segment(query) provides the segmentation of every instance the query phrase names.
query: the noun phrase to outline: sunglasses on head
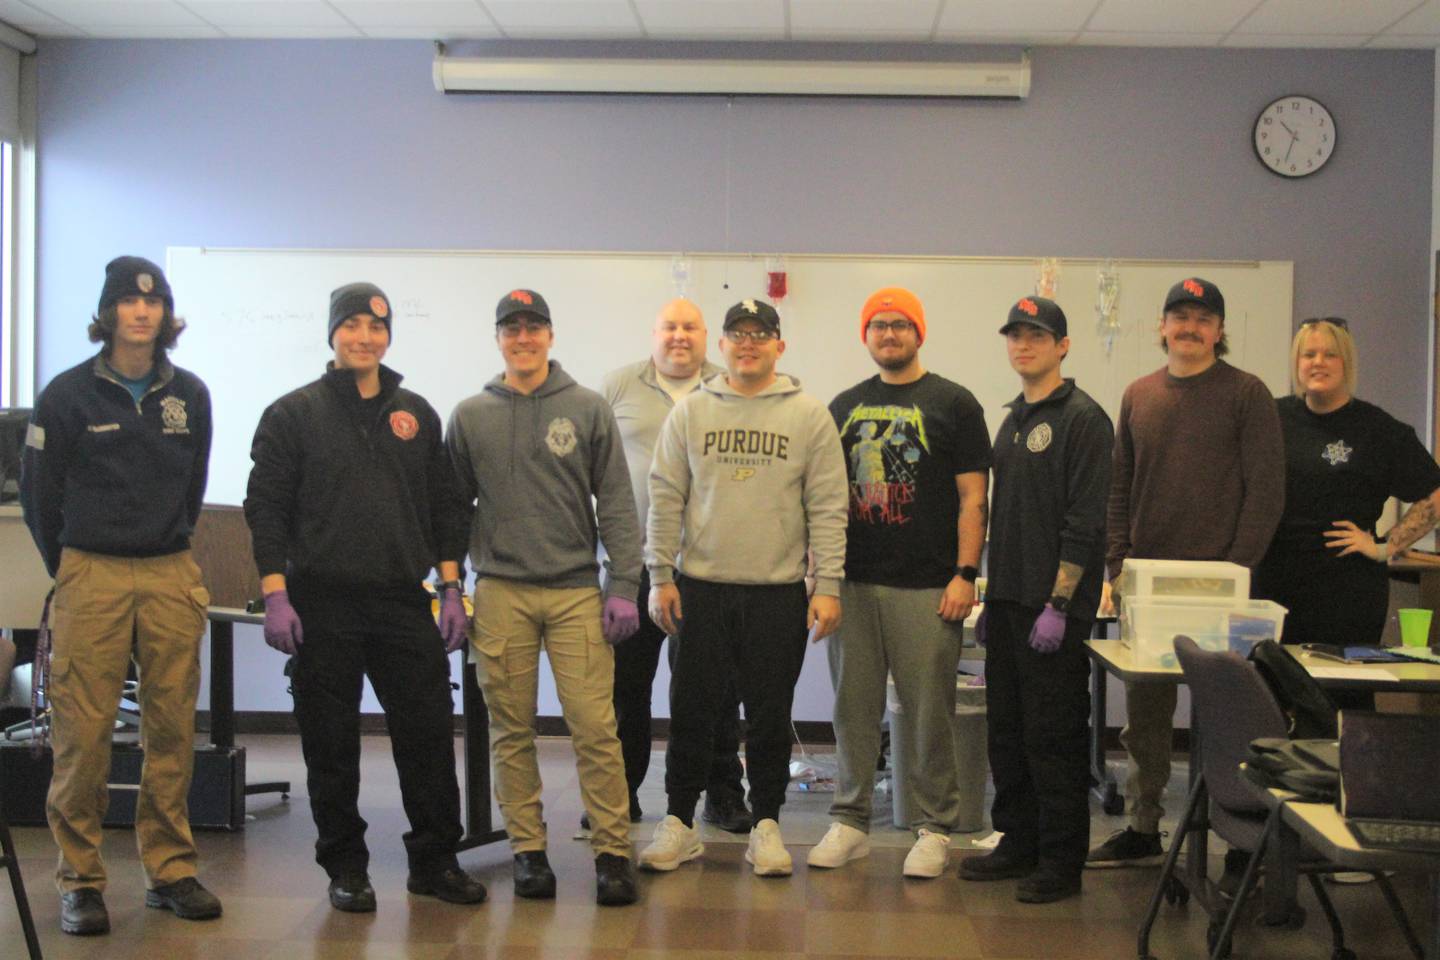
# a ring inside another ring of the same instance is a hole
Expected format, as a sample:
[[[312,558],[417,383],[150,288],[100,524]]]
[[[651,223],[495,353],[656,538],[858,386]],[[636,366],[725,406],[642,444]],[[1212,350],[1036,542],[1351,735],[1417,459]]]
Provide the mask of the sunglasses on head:
[[[1302,327],[1324,323],[1330,324],[1340,329],[1348,331],[1348,320],[1341,317],[1323,317],[1321,318],[1309,318],[1302,321],[1300,325]]]

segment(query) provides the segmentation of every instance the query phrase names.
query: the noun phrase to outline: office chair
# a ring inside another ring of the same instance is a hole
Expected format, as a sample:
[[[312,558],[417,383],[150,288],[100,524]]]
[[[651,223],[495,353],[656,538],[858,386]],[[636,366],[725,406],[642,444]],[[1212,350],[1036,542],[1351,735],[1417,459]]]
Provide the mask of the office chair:
[[[1147,941],[1161,902],[1170,888],[1179,854],[1189,830],[1209,828],[1233,848],[1250,854],[1239,889],[1224,917],[1212,910],[1206,941],[1212,960],[1220,960],[1230,954],[1231,936],[1239,911],[1255,887],[1259,866],[1267,844],[1279,829],[1279,810],[1271,811],[1255,787],[1240,774],[1239,764],[1248,758],[1250,741],[1262,737],[1287,737],[1287,721],[1268,685],[1253,665],[1234,653],[1202,651],[1189,637],[1176,636],[1174,645],[1192,700],[1192,762],[1200,765],[1139,935],[1140,960],[1151,960]],[[1332,960],[1355,960],[1355,954],[1346,947],[1338,915],[1318,876],[1347,869],[1301,851],[1297,872],[1305,875],[1328,921],[1332,935]],[[1422,957],[1422,949],[1386,876],[1376,872],[1376,880],[1416,957]],[[1290,913],[1275,924],[1297,928],[1304,923],[1304,910],[1293,904]],[[1205,903],[1220,903],[1207,879],[1207,897],[1196,898]]]

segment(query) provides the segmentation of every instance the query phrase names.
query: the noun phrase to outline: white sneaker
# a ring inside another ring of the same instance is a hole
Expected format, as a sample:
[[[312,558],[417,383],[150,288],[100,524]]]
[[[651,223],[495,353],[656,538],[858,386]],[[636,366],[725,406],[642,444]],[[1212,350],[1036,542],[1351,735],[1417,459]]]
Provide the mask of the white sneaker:
[[[639,865],[642,869],[664,872],[673,871],[683,863],[699,857],[705,850],[699,838],[698,830],[693,827],[686,827],[684,823],[673,815],[667,815],[656,827],[652,841],[639,855]]]
[[[827,832],[819,843],[812,847],[807,855],[808,866],[823,868],[836,868],[850,861],[868,856],[870,849],[868,834],[851,826],[838,822],[832,822]]]
[[[950,835],[931,832],[923,828],[918,831],[918,837],[905,859],[903,869],[903,876],[918,878],[934,878],[943,874],[948,862]]]
[[[752,827],[745,859],[753,865],[754,874],[761,876],[789,876],[792,872],[792,859],[790,853],[785,849],[778,824],[774,819],[764,818]]]

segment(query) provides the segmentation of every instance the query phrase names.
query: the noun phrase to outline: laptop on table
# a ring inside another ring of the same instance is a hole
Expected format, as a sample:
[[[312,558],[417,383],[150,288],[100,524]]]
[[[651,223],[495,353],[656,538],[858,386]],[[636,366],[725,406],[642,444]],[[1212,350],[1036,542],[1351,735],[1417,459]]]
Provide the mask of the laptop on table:
[[[1340,777],[1339,810],[1359,843],[1374,848],[1440,853],[1440,787],[1436,781],[1440,768],[1440,716],[1384,713],[1345,710],[1340,713],[1339,761]]]

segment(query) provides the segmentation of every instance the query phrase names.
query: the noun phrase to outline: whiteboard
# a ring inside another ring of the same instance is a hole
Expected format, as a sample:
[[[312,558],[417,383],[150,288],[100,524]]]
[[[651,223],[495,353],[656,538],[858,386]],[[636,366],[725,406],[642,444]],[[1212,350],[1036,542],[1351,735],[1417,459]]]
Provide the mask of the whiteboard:
[[[719,362],[720,321],[730,304],[747,297],[765,297],[766,257],[685,253],[685,276],[678,280],[674,253],[584,253],[475,251],[286,250],[172,247],[166,263],[179,312],[189,324],[173,354],[175,362],[201,376],[212,392],[215,428],[207,502],[241,504],[250,467],[249,448],[260,414],[273,399],[319,376],[331,354],[326,342],[330,290],[359,279],[378,284],[389,295],[395,312],[392,345],[385,361],[447,419],[452,408],[504,368],[494,338],[494,305],[511,288],[531,287],[547,298],[554,320],[555,344],[551,354],[582,384],[598,389],[605,372],[649,355],[649,330],[659,306],[680,292],[694,299],[708,318],[711,358]],[[779,368],[798,377],[806,390],[824,401],[876,371],[859,338],[859,310],[870,293],[887,284],[909,287],[925,304],[928,333],[921,355],[923,366],[970,388],[984,407],[991,436],[1019,388],[998,332],[1013,301],[1034,291],[1039,268],[1035,259],[789,255],[784,257],[788,294],[778,302],[787,348]],[[1194,274],[1211,280],[1225,293],[1231,362],[1260,376],[1276,395],[1287,392],[1294,267],[1287,261],[1118,261],[1120,334],[1107,354],[1099,335],[1096,308],[1099,259],[1062,259],[1054,295],[1069,318],[1072,347],[1064,369],[1115,418],[1125,385],[1164,364],[1156,335],[1164,294],[1175,281]]]

